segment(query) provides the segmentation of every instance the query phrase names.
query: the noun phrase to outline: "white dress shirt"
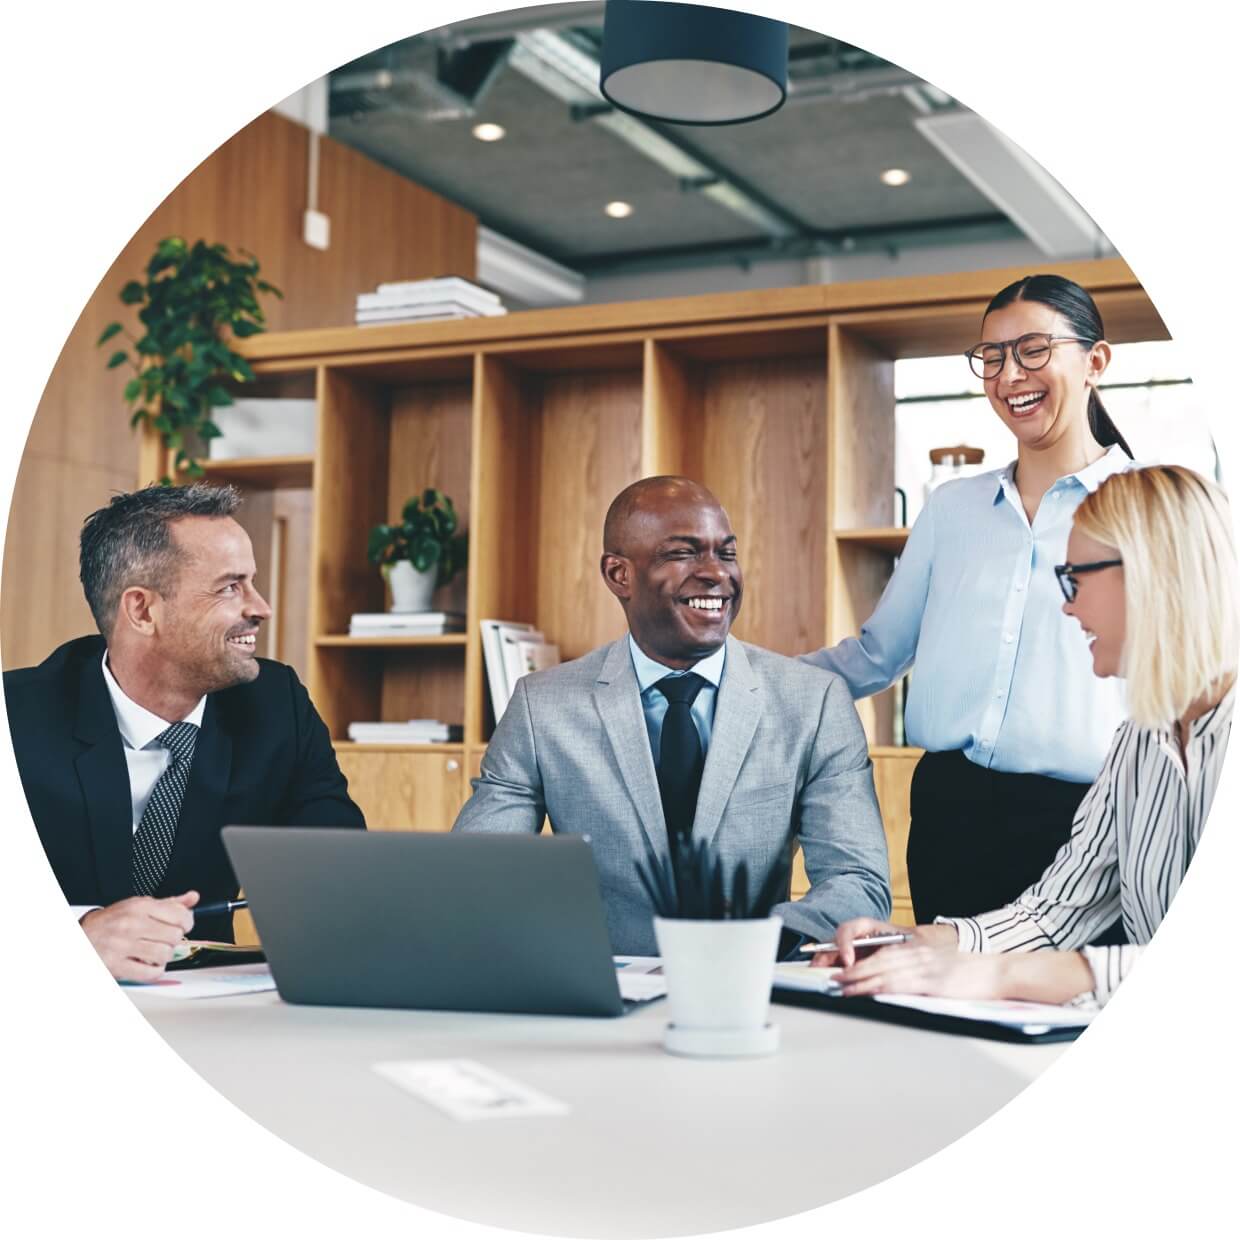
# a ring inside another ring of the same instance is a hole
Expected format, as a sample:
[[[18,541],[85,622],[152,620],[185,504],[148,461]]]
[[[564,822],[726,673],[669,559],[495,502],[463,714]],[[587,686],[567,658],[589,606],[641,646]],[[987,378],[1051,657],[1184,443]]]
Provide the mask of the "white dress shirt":
[[[132,811],[131,829],[135,834],[155,785],[171,762],[171,752],[157,742],[157,737],[173,725],[135,702],[125,694],[110,671],[106,651],[102,663],[103,674],[122,740],[130,788]],[[206,699],[204,695],[180,722],[185,722],[201,728]],[[74,916],[79,919],[97,906],[71,906]]]
[[[1055,482],[1044,495],[1031,525],[1014,479],[1014,465],[937,487],[912,529],[886,590],[860,635],[804,658],[845,678],[855,699],[883,690],[913,667],[905,720],[909,743],[935,752],[960,750],[974,763],[1003,772],[1038,774],[1088,784],[1098,775],[1111,738],[1125,714],[1122,682],[1094,677],[1089,649],[1076,621],[1062,614],[1063,598],[1052,568],[1066,559],[1066,544],[1076,506],[1109,476],[1136,466],[1117,445],[1092,464]]]

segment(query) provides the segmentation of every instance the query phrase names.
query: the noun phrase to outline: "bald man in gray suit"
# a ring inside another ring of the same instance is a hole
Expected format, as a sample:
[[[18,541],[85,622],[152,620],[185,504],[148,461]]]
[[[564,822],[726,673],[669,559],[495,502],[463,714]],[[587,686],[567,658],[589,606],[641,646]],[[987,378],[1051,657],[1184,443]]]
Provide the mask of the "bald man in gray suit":
[[[650,902],[635,869],[646,856],[664,857],[681,833],[713,843],[729,870],[744,860],[755,892],[780,868],[783,899],[770,910],[784,921],[780,955],[793,955],[803,941],[829,937],[840,922],[859,916],[885,918],[891,912],[887,854],[865,737],[847,685],[835,675],[737,640],[729,635],[744,590],[736,543],[726,513],[709,491],[688,479],[662,477],[636,482],[613,500],[604,528],[603,580],[625,610],[630,635],[574,661],[520,679],[484,757],[473,795],[458,815],[454,831],[536,834],[546,814],[554,831],[588,836],[598,865],[612,949],[616,954],[657,955]],[[812,889],[800,902],[787,900],[792,852],[799,841]],[[697,758],[690,788],[670,767],[681,764],[685,744]]]

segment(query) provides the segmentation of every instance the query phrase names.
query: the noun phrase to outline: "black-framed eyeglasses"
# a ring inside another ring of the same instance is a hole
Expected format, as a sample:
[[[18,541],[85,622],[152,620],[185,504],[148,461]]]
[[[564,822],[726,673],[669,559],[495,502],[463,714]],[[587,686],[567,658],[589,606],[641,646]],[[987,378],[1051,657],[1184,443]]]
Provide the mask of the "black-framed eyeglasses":
[[[1027,372],[1040,369],[1048,364],[1053,346],[1056,342],[1069,341],[1091,345],[1098,342],[1089,339],[1075,336],[1056,336],[1049,333],[1033,332],[1012,340],[993,342],[981,342],[965,353],[971,368],[976,376],[985,380],[994,378],[1001,374],[1006,362],[1007,351],[1010,347],[1018,365]]]
[[[1120,558],[1107,560],[1077,564],[1067,563],[1055,566],[1054,571],[1062,592],[1067,602],[1072,603],[1075,599],[1078,588],[1077,576],[1086,573],[1098,571],[1112,567],[1122,566],[1123,562]]]

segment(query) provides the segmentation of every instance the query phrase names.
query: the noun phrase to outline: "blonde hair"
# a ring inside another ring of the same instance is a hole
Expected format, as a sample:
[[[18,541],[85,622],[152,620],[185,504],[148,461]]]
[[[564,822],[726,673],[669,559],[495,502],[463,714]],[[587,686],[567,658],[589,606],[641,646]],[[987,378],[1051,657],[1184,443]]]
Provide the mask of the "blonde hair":
[[[1142,727],[1165,727],[1183,717],[1190,705],[1204,694],[1217,695],[1235,677],[1240,643],[1240,585],[1229,505],[1223,490],[1185,467],[1155,466],[1112,475],[1077,508],[1074,528],[1091,539],[1117,549],[1123,562],[1126,617],[1122,667],[1128,683],[1129,714]]]

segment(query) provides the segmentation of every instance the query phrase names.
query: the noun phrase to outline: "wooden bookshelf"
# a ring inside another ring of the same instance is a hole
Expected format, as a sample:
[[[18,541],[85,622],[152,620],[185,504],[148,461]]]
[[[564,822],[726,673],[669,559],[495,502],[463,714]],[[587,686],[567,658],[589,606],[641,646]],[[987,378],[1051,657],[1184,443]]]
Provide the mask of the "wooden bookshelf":
[[[230,482],[239,486],[270,489],[292,489],[309,488],[313,485],[314,455],[290,455],[284,456],[239,458],[220,460],[202,460],[206,482]]]
[[[1007,270],[515,313],[501,318],[265,334],[240,343],[264,386],[318,399],[318,441],[314,458],[211,463],[208,476],[234,478],[250,488],[311,487],[307,559],[283,600],[309,617],[306,665],[311,694],[331,733],[352,789],[373,827],[446,830],[463,802],[493,729],[479,629],[483,616],[533,622],[571,659],[624,633],[623,615],[597,576],[602,518],[614,493],[641,476],[688,473],[716,491],[737,530],[747,590],[736,636],[793,656],[859,632],[887,582],[908,531],[890,527],[894,494],[894,359],[961,352],[973,341],[987,299],[1025,270]],[[383,610],[385,587],[364,553],[367,531],[428,485],[451,494],[471,541],[469,571],[435,596],[434,607],[467,614],[467,633],[425,638],[345,637],[352,612]],[[904,863],[909,781],[919,751],[894,746],[891,692],[857,703],[869,740],[891,857],[897,917],[910,918]],[[1130,270],[1119,260],[1046,264],[1094,292],[1114,342],[1166,338],[1166,329]],[[350,721],[432,717],[464,725],[464,743],[451,746],[358,746],[344,741]]]

